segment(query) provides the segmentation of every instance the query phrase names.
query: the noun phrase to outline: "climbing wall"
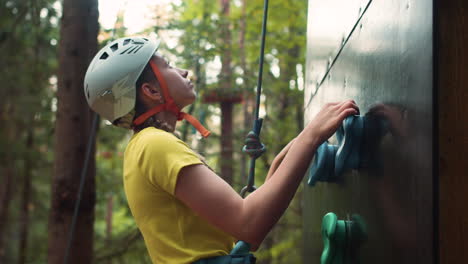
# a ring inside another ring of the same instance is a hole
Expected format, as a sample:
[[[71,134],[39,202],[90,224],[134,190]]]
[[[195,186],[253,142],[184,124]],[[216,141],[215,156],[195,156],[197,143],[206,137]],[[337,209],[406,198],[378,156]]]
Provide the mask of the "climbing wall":
[[[357,214],[365,221],[367,237],[360,247],[347,247],[344,255],[354,255],[348,251],[356,251],[361,263],[435,263],[434,243],[433,150],[433,38],[433,9],[432,0],[310,0],[308,13],[307,61],[305,103],[306,124],[326,103],[349,99],[354,99],[360,107],[361,115],[370,115],[384,121],[385,130],[375,137],[371,162],[361,164],[359,169],[348,169],[336,180],[329,182],[318,182],[313,186],[308,186],[306,176],[304,198],[304,263],[319,263],[323,248],[321,227],[323,215],[332,211],[342,220],[350,220]],[[335,136],[329,140],[329,144],[340,144]],[[356,258],[342,263],[357,263]]]

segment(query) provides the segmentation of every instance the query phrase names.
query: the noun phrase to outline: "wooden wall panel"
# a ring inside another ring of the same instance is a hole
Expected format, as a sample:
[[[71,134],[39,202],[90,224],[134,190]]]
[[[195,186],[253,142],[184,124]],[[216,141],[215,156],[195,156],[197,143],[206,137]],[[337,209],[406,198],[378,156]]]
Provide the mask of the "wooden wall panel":
[[[439,241],[440,263],[446,264],[457,263],[468,263],[468,0],[438,0],[435,5],[435,18],[437,27],[435,32],[437,76],[436,74],[437,87],[436,94],[438,98],[437,102],[438,110],[438,148],[439,194]]]

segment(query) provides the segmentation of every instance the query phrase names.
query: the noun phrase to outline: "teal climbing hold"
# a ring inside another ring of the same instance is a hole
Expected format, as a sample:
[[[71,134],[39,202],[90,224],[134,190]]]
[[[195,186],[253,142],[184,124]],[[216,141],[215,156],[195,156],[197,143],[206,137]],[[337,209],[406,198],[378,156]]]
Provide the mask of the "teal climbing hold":
[[[361,144],[364,129],[365,117],[359,116],[350,116],[344,120],[342,125],[338,130],[336,134],[338,145],[331,145],[326,142],[319,146],[315,154],[315,158],[309,171],[308,185],[314,186],[316,182],[321,181],[329,182],[338,180],[346,169],[355,169],[359,168]]]
[[[365,123],[366,118],[363,116],[350,116],[344,120],[343,124],[336,133],[338,138],[339,146],[335,158],[335,167],[334,171],[335,175],[340,176],[345,170],[350,169],[358,169],[359,167],[361,150],[361,146]]]
[[[335,264],[356,263],[360,263],[359,258],[359,250],[362,245],[367,239],[367,228],[363,218],[356,214],[351,217],[351,220],[338,220],[336,214],[332,213],[328,213],[323,217],[322,224],[322,237],[324,245],[320,261],[321,264]]]

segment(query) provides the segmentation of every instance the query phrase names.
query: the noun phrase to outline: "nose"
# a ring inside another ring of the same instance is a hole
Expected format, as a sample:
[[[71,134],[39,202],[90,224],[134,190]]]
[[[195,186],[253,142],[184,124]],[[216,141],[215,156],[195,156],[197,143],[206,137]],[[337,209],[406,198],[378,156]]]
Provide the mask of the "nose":
[[[187,78],[188,74],[188,70],[180,69],[178,69],[181,75],[185,78]]]

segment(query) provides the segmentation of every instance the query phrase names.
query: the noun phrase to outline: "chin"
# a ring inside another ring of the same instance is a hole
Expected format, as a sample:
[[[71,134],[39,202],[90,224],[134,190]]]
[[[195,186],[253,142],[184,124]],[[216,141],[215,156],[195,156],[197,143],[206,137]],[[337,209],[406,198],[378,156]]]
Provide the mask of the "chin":
[[[194,97],[188,98],[187,98],[180,108],[181,109],[194,103],[196,99],[196,95],[192,96]]]
[[[194,103],[197,97],[197,94],[194,90],[193,93],[191,97],[190,98],[190,104]]]

